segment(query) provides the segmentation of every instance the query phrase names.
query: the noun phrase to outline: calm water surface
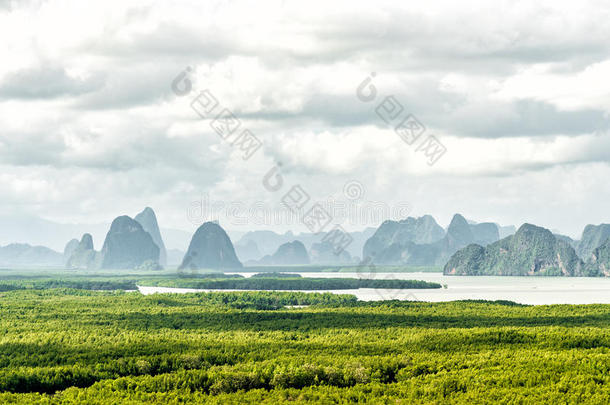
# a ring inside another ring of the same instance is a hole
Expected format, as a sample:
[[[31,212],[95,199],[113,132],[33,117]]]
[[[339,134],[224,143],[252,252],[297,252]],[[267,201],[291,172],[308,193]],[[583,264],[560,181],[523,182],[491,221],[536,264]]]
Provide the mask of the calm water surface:
[[[363,301],[389,300],[393,299],[437,302],[470,299],[495,300],[508,300],[524,304],[538,305],[549,304],[575,304],[610,303],[610,278],[558,277],[504,277],[482,276],[445,276],[441,273],[297,273],[304,277],[349,278],[400,279],[412,279],[436,282],[448,286],[441,289],[373,289],[300,291],[307,292],[328,292],[342,294],[352,294]],[[212,291],[196,289],[160,287],[145,287],[139,286],[140,293],[146,294],[170,292],[177,293]],[[249,277],[257,273],[237,273]]]

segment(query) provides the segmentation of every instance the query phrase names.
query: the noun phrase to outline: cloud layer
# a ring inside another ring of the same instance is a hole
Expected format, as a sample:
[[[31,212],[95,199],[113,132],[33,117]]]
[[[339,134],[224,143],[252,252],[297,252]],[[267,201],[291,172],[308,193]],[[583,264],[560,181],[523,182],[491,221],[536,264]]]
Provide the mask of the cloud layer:
[[[191,203],[205,192],[214,199],[279,208],[283,192],[271,193],[262,186],[262,176],[280,162],[287,187],[300,183],[315,201],[341,197],[344,184],[355,179],[365,188],[368,200],[390,203],[408,202],[416,215],[431,213],[446,223],[455,211],[475,219],[518,224],[529,221],[577,235],[586,223],[610,222],[604,202],[610,192],[607,182],[610,140],[610,24],[610,6],[603,2],[453,2],[431,1],[418,5],[395,2],[211,2],[181,1],[164,4],[144,2],[0,1],[0,35],[7,40],[0,49],[0,153],[0,214],[25,213],[66,222],[104,222],[119,214],[136,212],[148,205],[155,207],[164,227],[193,229],[186,214]],[[229,108],[264,144],[260,151],[247,161],[210,127],[210,119],[201,119],[189,105],[194,95],[207,88],[223,107]],[[394,132],[395,120],[388,125],[375,110],[388,95],[401,104],[402,117],[412,113],[427,129],[421,140],[433,133],[448,150],[432,167],[416,143],[408,145]],[[189,65],[193,91],[184,97],[175,95],[170,84]],[[375,100],[363,103],[356,95],[357,88],[368,76],[377,93]],[[272,225],[278,231],[295,226]]]

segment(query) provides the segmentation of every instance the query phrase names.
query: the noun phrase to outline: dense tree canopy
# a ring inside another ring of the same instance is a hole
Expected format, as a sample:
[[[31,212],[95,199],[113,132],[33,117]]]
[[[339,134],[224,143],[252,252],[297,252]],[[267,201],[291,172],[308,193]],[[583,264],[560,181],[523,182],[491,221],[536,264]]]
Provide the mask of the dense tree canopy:
[[[388,302],[363,303],[348,295],[260,292],[142,295],[136,292],[100,292],[70,289],[23,289],[0,292],[0,402],[29,403],[176,403],[183,402],[244,403],[250,402],[273,403],[294,400],[305,402],[456,402],[539,402],[556,403],[575,402],[606,403],[610,393],[610,307],[605,305],[522,306],[507,302],[454,302],[450,303]]]

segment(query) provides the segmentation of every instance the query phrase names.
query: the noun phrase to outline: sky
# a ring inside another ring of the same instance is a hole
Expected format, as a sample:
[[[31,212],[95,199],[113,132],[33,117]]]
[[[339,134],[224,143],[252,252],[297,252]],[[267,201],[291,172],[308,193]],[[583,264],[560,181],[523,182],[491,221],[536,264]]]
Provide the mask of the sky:
[[[0,1],[0,200],[0,216],[35,216],[63,223],[107,223],[120,214],[134,215],[146,206],[154,207],[162,227],[191,230],[207,219],[218,219],[227,229],[248,230],[260,229],[308,231],[300,216],[319,201],[335,222],[353,231],[390,219],[431,214],[445,227],[458,211],[468,219],[518,225],[528,221],[578,238],[586,224],[609,222],[610,135],[610,3],[602,1],[446,1],[407,2],[309,1],[169,1]],[[301,212],[293,215],[282,203],[298,192]],[[238,140],[250,136],[259,147],[244,152]],[[194,110],[203,93],[211,111]]]

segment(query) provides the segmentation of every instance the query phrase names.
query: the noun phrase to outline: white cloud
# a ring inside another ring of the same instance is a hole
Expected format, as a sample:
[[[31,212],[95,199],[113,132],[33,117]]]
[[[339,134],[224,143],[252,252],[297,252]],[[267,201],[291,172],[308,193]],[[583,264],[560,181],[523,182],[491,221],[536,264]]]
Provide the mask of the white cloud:
[[[552,64],[536,65],[525,68],[517,74],[508,78],[502,85],[496,96],[502,99],[532,99],[541,100],[555,105],[563,110],[598,109],[610,114],[610,84],[607,79],[610,74],[610,59],[594,63],[577,72],[557,72]]]
[[[0,159],[2,163],[1,212],[21,211],[68,221],[101,221],[151,205],[176,228],[192,228],[184,213],[191,201],[207,191],[217,199],[278,206],[280,194],[269,193],[261,185],[262,176],[277,162],[282,162],[287,185],[303,184],[316,200],[339,194],[346,181],[358,179],[374,201],[410,201],[418,214],[432,213],[446,221],[458,210],[476,219],[518,223],[522,219],[571,232],[589,222],[608,221],[600,200],[610,193],[604,178],[608,175],[610,114],[608,75],[610,71],[610,6],[601,2],[428,1],[424,3],[376,2],[209,2],[31,1],[0,8],[0,36],[11,39],[0,44]],[[207,88],[240,118],[243,125],[264,141],[263,151],[247,162],[210,128],[210,121],[199,119],[189,105],[190,97],[174,97],[169,84],[187,66],[192,66],[194,91]],[[432,168],[416,147],[407,145],[373,112],[380,99],[393,94],[407,113],[413,113],[447,148],[447,153]],[[356,86],[373,71],[378,100],[367,105],[356,98]],[[582,215],[572,215],[574,203],[589,208]]]

